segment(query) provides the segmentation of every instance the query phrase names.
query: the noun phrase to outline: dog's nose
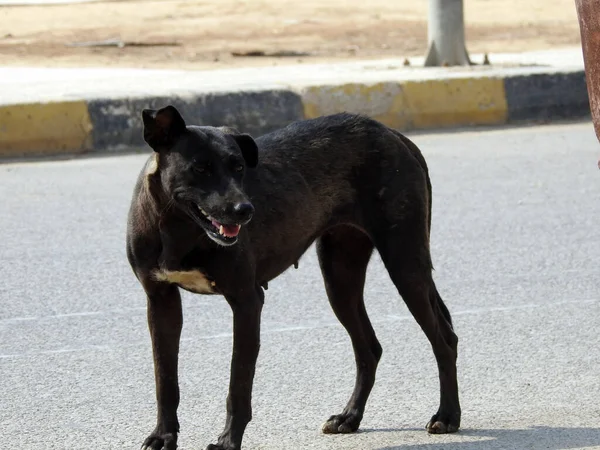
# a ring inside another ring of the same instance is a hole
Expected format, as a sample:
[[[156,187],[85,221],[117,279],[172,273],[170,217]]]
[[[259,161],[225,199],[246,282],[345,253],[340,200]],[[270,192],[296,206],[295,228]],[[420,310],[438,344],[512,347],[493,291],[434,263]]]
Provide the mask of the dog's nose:
[[[254,208],[252,204],[248,202],[242,202],[234,205],[233,211],[237,218],[240,222],[244,222],[250,220],[254,212]]]

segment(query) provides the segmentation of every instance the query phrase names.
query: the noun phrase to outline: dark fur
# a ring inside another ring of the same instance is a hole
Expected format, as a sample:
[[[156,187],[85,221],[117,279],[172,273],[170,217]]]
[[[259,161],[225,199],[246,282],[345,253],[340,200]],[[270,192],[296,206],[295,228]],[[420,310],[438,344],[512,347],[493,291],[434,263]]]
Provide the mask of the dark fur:
[[[341,414],[331,416],[322,429],[328,433],[344,433],[358,430],[382,351],[365,310],[363,292],[366,270],[373,248],[377,249],[394,284],[432,345],[439,369],[441,404],[427,426],[429,433],[453,432],[459,428],[460,412],[456,374],[457,340],[452,327],[450,315],[433,282],[429,243],[431,212],[431,186],[425,161],[417,146],[401,134],[369,118],[348,114],[339,114],[295,123],[255,140],[230,128],[187,127],[175,108],[168,107],[158,111],[144,110],[145,139],[156,152],[140,175],[133,196],[128,225],[127,248],[129,260],[148,298],[148,319],[153,347],[158,407],[157,426],[143,444],[151,449],[175,449],[179,426],[176,412],[179,400],[177,366],[182,317],[179,287],[171,282],[157,280],[156,270],[183,271],[200,270],[214,287],[214,292],[223,295],[233,310],[234,340],[226,424],[217,444],[208,449],[240,449],[246,424],[251,420],[251,391],[259,344],[260,318],[266,284],[294,264],[315,240],[326,289],[333,311],[351,336],[358,371],[353,394]],[[196,206],[223,224],[244,223],[238,237],[221,242]],[[155,157],[159,169],[147,173]]]

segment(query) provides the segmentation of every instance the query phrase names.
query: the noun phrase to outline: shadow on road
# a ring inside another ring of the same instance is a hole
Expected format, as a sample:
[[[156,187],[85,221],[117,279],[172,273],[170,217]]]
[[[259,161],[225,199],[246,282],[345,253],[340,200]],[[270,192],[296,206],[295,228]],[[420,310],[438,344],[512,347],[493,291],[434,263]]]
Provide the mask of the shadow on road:
[[[600,446],[600,428],[570,428],[536,426],[526,429],[505,429],[465,430],[460,432],[461,436],[479,438],[475,441],[434,443],[392,446],[383,447],[376,450],[446,450],[450,449],[463,450],[501,449],[558,450],[596,446]],[[365,430],[363,431],[374,432],[400,431],[383,429],[377,430]]]

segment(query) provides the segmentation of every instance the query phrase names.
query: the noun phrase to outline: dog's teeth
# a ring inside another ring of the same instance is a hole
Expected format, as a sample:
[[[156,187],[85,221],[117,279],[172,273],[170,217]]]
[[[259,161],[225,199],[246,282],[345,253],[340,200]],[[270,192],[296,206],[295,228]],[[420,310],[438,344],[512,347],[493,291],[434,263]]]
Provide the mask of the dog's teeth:
[[[219,233],[222,235],[224,235],[224,227],[222,224],[219,229]]]

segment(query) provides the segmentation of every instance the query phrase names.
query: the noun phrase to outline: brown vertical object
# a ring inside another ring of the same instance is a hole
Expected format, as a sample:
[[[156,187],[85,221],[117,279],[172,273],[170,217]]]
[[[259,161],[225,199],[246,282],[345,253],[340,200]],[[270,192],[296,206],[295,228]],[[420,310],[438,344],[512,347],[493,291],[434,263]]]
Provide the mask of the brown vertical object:
[[[575,0],[579,22],[584,60],[587,86],[592,117],[597,138],[600,140],[600,0]]]

